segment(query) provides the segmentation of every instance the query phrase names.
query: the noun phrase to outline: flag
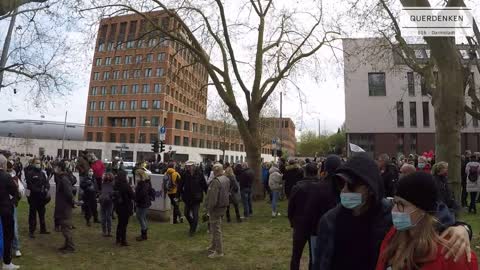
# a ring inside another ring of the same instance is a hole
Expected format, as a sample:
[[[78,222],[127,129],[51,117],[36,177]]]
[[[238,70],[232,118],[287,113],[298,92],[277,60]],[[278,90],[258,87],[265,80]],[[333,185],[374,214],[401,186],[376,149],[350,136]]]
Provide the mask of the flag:
[[[365,150],[360,147],[359,146],[355,144],[349,143],[350,149],[353,152],[365,152]]]

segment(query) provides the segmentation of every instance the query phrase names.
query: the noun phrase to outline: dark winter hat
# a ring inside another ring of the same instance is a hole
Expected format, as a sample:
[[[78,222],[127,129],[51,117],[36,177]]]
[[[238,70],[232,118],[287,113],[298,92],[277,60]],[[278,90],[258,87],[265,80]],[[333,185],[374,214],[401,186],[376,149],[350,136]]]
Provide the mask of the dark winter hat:
[[[305,167],[305,174],[309,176],[312,176],[317,175],[318,171],[318,166],[316,162],[309,162],[311,163],[307,163]]]
[[[438,192],[436,183],[431,174],[423,172],[416,172],[405,176],[400,179],[398,186],[396,196],[400,197],[415,205],[417,207],[427,212],[434,212],[436,209],[436,203],[438,199]]]
[[[325,171],[329,174],[333,174],[341,164],[342,162],[339,156],[335,155],[328,155],[324,163],[325,164],[324,167]]]

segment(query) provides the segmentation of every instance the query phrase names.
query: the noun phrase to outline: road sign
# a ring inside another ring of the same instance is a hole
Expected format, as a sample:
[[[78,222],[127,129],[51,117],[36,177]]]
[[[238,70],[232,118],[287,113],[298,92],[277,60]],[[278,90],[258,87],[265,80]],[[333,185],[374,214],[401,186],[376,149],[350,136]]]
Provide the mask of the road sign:
[[[158,132],[159,130],[159,140],[161,141],[165,141],[166,131],[166,130],[165,126],[160,126]]]
[[[160,133],[159,136],[159,140],[161,141],[165,141],[165,133]]]

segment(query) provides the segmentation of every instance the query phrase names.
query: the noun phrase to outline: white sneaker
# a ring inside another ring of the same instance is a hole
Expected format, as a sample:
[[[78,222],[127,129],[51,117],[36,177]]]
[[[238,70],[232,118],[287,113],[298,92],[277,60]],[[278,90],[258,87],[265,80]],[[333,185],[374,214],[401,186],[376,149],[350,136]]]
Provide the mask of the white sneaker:
[[[272,211],[272,217],[276,217],[277,213],[276,213]]]
[[[6,270],[15,270],[20,268],[20,266],[15,265],[12,263],[11,263],[7,265],[5,264],[3,264],[3,268],[1,269]]]
[[[22,255],[20,251],[21,250],[16,250],[15,253],[15,257],[21,257]]]
[[[220,254],[215,251],[209,255],[208,254],[208,258],[212,259],[220,257],[223,257],[224,255],[225,254],[221,253]]]
[[[281,216],[280,212],[277,212],[276,214],[277,216]]]

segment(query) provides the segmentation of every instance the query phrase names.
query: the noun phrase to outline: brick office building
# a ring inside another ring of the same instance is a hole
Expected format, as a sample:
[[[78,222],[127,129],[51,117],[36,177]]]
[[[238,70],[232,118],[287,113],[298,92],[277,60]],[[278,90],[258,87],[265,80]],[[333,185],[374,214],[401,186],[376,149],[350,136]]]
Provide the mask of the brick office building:
[[[141,15],[133,14],[102,19],[100,23],[95,49],[89,90],[85,128],[85,137],[86,141],[128,144],[147,144],[158,137],[158,126],[167,127],[166,141],[167,145],[209,149],[224,149],[236,152],[229,154],[228,161],[244,161],[244,147],[237,130],[230,131],[227,143],[223,146],[220,134],[224,127],[223,122],[209,121],[206,116],[207,106],[207,91],[208,75],[204,67],[198,64],[183,68],[192,62],[193,56],[186,50],[179,50],[178,45],[157,34],[148,34],[149,25]],[[162,11],[145,13],[164,28],[171,29],[178,29],[178,20],[169,17]],[[201,155],[205,158],[217,159],[211,152]],[[270,153],[271,144],[262,152]],[[137,159],[144,158],[146,153],[142,155],[136,155]],[[293,128],[293,142],[295,137]],[[285,134],[291,135],[291,131]],[[133,159],[133,153],[129,156]],[[294,153],[294,148],[290,151]]]
[[[415,153],[420,154],[435,148],[435,123],[433,107],[421,76],[413,71],[403,63],[402,59],[394,52],[385,40],[376,38],[368,38],[364,39],[343,39],[344,61],[345,98],[347,141],[358,145],[374,156],[384,153],[391,155]],[[480,132],[478,121],[470,116],[465,114],[461,138],[462,151],[469,149],[473,151],[480,151]],[[424,44],[410,45],[415,52],[418,61],[427,61],[430,55],[430,49]],[[475,82],[480,75],[476,69],[472,67],[473,80],[470,85],[478,91],[478,87]],[[465,61],[468,61],[468,46],[457,45]],[[471,99],[466,97],[466,103],[471,105]]]

